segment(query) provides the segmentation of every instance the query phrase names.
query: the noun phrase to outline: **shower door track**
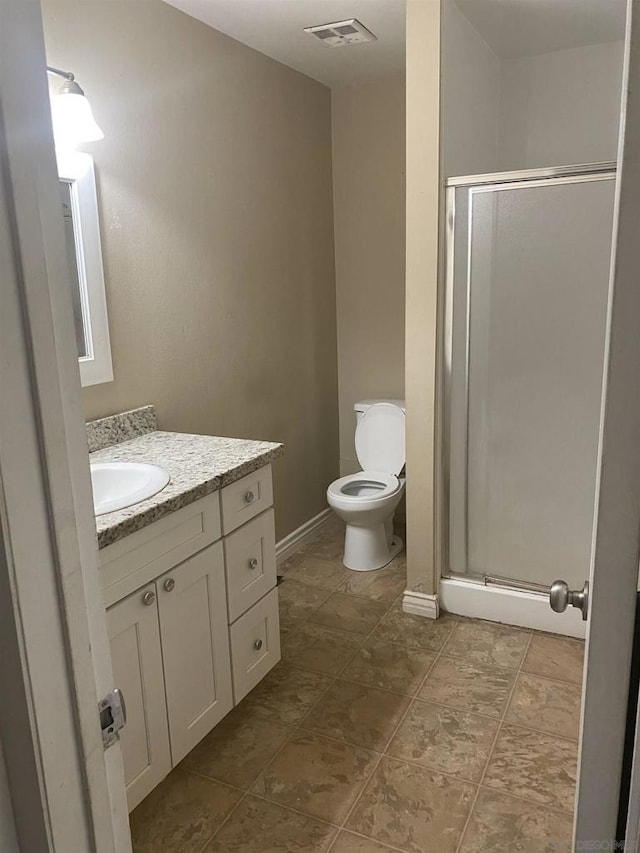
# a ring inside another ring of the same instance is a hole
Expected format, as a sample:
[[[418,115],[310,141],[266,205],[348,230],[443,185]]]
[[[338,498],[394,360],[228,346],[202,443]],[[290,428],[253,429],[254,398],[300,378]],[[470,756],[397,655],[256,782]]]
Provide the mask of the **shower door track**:
[[[438,490],[440,494],[436,516],[438,549],[439,577],[467,581],[477,584],[521,591],[539,595],[548,595],[548,587],[532,582],[525,582],[494,575],[451,571],[449,556],[450,463],[451,390],[453,359],[453,317],[456,189],[463,187],[476,187],[478,191],[507,188],[523,184],[530,186],[549,185],[616,178],[617,164],[612,161],[455,177],[445,180],[445,195],[444,270],[441,274],[444,284],[444,298],[440,316],[442,332],[441,363],[443,367],[443,378],[439,404],[440,410]],[[465,473],[468,477],[469,425],[470,312],[471,268],[468,263],[467,276],[465,366],[464,382],[466,403],[467,432]],[[468,482],[464,490],[464,552],[468,566],[468,510]],[[466,238],[470,247],[471,231],[470,227]],[[466,215],[471,216],[472,203]]]
[[[452,571],[445,577],[452,579],[463,581],[480,586],[495,587],[534,594],[546,597],[549,595],[549,586],[533,582],[495,575],[485,574],[474,574]]]
[[[616,163],[612,161],[604,161],[596,163],[571,165],[559,167],[553,167],[462,176],[453,177],[446,180],[445,187],[481,186],[487,184],[510,183],[516,183],[525,181],[550,179],[568,177],[575,177],[616,171]]]

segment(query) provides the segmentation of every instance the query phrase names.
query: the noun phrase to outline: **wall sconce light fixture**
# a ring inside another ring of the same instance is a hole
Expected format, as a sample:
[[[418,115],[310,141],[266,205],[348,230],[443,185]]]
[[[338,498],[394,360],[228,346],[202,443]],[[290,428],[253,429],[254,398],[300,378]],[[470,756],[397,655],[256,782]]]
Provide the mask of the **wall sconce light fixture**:
[[[90,105],[83,90],[75,80],[73,73],[61,70],[51,66],[47,66],[47,71],[65,79],[57,94],[51,100],[51,109],[55,143],[57,148],[73,148],[80,143],[100,140],[104,138],[103,132],[96,122]]]

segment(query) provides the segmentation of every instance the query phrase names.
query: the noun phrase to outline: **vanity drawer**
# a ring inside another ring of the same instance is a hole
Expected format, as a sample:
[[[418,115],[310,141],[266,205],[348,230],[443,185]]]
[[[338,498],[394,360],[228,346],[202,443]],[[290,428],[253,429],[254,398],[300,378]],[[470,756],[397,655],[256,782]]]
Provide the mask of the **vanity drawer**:
[[[276,573],[274,511],[270,509],[245,524],[224,539],[226,583],[227,593],[229,622],[233,622],[273,588],[276,584]]]
[[[270,507],[273,502],[273,495],[271,467],[266,466],[223,488],[221,492],[222,518],[223,533],[227,534]]]
[[[280,642],[278,600],[278,592],[276,587],[229,627],[230,637],[234,698],[235,705],[255,686],[280,659]]]
[[[217,540],[221,537],[219,492],[215,492],[184,507],[104,548],[99,551],[100,571],[105,603],[108,607]]]

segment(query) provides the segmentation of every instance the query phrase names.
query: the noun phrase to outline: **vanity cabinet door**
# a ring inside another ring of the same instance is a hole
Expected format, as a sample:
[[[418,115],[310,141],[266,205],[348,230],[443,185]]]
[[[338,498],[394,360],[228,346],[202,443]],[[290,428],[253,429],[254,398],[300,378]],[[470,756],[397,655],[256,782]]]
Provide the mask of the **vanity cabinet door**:
[[[178,763],[233,707],[222,544],[217,543],[184,562],[157,580],[158,596],[171,750],[174,765]]]
[[[171,770],[171,762],[165,696],[156,589],[155,584],[151,584],[109,608],[106,614],[115,683],[123,692],[127,709],[127,723],[120,733],[129,810],[133,809]]]

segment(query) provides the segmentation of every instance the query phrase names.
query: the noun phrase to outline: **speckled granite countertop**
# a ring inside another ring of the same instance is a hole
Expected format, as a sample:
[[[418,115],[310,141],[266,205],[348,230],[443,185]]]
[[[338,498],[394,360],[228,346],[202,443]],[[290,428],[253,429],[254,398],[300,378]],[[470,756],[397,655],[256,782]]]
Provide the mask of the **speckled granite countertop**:
[[[128,440],[90,453],[90,462],[123,461],[148,462],[162,466],[170,475],[170,483],[159,493],[135,505],[97,517],[96,522],[99,549],[103,548],[167,515],[272,462],[284,453],[283,445],[270,442],[157,431],[153,431]]]

